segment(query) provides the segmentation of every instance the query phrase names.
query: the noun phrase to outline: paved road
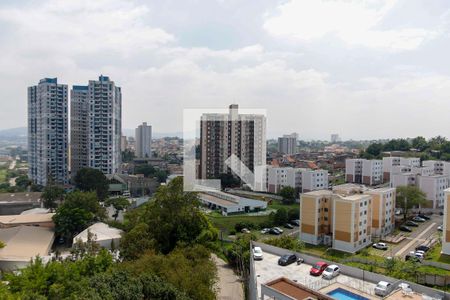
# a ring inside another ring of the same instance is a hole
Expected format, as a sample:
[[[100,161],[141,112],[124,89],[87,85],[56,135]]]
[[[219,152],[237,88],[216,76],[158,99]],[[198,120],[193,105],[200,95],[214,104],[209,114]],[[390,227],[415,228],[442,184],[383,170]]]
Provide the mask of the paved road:
[[[15,169],[16,164],[17,160],[15,158],[9,166],[9,170],[11,170]]]
[[[237,275],[235,275],[232,269],[226,262],[219,258],[214,254],[212,254],[212,258],[216,265],[218,274],[218,281],[216,285],[217,293],[217,300],[244,300],[244,295],[243,286]]]
[[[437,227],[443,222],[442,216],[433,215],[431,220],[425,222],[416,227],[410,235],[403,241],[397,245],[392,248],[391,251],[387,251],[388,256],[394,256],[403,257],[411,251],[412,251],[419,245],[425,242],[437,232]]]

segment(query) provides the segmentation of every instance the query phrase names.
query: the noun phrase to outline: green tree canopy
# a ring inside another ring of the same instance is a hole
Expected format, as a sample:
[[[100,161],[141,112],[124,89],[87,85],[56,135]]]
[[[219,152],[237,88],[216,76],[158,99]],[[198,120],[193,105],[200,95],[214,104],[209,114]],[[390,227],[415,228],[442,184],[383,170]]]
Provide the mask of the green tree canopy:
[[[109,199],[105,201],[105,205],[108,206],[113,206],[113,207],[115,210],[114,216],[114,220],[117,220],[117,218],[119,214],[119,212],[124,210],[130,206],[130,203],[126,198],[120,197],[116,198],[109,198]]]
[[[282,200],[284,204],[291,204],[295,202],[296,194],[296,189],[290,186],[285,186],[280,190],[279,195],[284,199]]]
[[[82,191],[88,192],[95,191],[97,194],[98,198],[102,201],[106,199],[108,194],[109,184],[108,180],[104,174],[100,171],[95,169],[89,168],[83,168],[79,170],[74,179],[74,181],[76,188]]]
[[[58,207],[58,201],[60,202],[63,200],[64,196],[64,190],[62,187],[55,185],[49,185],[44,188],[42,195],[44,207],[49,209],[52,211],[56,208]]]
[[[148,232],[141,232],[145,236],[149,236],[154,240],[156,250],[164,253],[168,253],[174,249],[177,244],[185,244],[190,245],[196,243],[206,243],[217,240],[218,234],[217,230],[211,225],[209,221],[199,208],[199,202],[196,193],[188,192],[183,192],[183,182],[181,176],[171,181],[168,185],[159,187],[152,200],[143,207],[143,210],[139,217],[138,223],[146,223]],[[124,235],[126,239],[128,233]],[[125,254],[128,249],[124,249]]]
[[[399,186],[396,190],[396,203],[397,207],[401,207],[403,209],[404,219],[407,219],[408,211],[412,208],[416,206],[422,205],[426,203],[426,197],[425,193],[421,191],[418,187],[414,186]]]

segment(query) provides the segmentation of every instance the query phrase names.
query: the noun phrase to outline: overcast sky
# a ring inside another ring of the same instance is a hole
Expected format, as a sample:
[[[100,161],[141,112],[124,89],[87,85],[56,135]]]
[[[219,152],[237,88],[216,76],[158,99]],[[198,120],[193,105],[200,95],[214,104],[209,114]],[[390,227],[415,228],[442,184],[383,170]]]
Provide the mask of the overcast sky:
[[[450,136],[450,2],[446,0],[384,0],[354,1],[294,0],[180,0],[176,1],[80,0],[38,0],[34,1],[0,1],[0,129],[26,126],[27,102],[26,88],[44,77],[58,77],[59,82],[69,84],[84,84],[102,74],[110,76],[123,90],[123,128],[133,128],[144,121],[153,125],[155,132],[182,132],[182,113],[184,108],[222,108],[231,103],[238,103],[241,107],[267,109],[269,136],[297,131],[301,139],[328,139],[332,132],[339,133],[343,139],[361,139],[442,135]]]

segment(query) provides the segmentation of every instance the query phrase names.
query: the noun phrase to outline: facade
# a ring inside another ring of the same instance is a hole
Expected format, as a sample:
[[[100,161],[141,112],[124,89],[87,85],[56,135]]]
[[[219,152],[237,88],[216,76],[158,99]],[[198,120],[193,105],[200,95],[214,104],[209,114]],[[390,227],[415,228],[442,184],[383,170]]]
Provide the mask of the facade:
[[[145,121],[143,124],[138,126],[135,131],[136,148],[135,151],[136,157],[141,158],[151,158],[152,156],[151,146],[152,136],[152,127],[148,125]]]
[[[323,244],[338,250],[352,253],[356,252],[370,244],[374,236],[378,237],[386,235],[392,232],[395,226],[395,188],[370,189],[362,185],[350,184],[334,186],[333,191],[321,190],[300,194],[300,238],[303,242],[316,245]]]
[[[346,159],[346,182],[351,183],[358,183],[368,185],[377,185],[383,183],[383,179],[382,160],[352,159]]]
[[[333,200],[332,248],[337,250],[354,253],[368,246],[371,242],[371,233],[372,217],[371,204],[372,198],[370,195],[358,194],[347,196],[336,195]]]
[[[244,114],[239,114],[238,109],[238,105],[234,104],[229,106],[229,113],[221,114],[203,114],[200,123],[200,154],[199,177],[202,179],[217,179],[222,174],[226,173],[231,174],[231,169],[227,167],[225,161],[234,154],[247,168],[243,168],[239,161],[232,161],[232,167],[244,176],[250,171],[254,173],[256,168],[265,166],[266,158],[266,119],[264,115]]]
[[[116,86],[117,85],[106,76],[101,75],[98,80],[90,80],[88,86],[74,86],[72,90],[72,106],[71,117],[73,125],[71,129],[71,154],[72,176],[75,176],[77,171],[83,167],[87,167],[97,169],[101,171],[105,174],[113,174],[119,171],[121,160],[121,115],[122,105],[121,88]]]
[[[395,224],[395,212],[396,188],[380,188],[378,189],[374,189],[368,190],[364,193],[372,195],[372,234],[375,236],[384,236],[390,234],[394,230]]]
[[[337,134],[331,134],[331,140],[330,138],[331,143],[336,143],[341,141],[339,135]]]
[[[450,189],[447,189],[445,192],[444,210],[443,223],[442,245],[442,254],[450,255],[450,215],[449,211],[450,207]]]
[[[297,153],[297,135],[298,134],[294,133],[290,135],[282,135],[284,136],[278,138],[278,152],[283,154],[287,154],[289,155]]]
[[[278,193],[283,187],[288,186],[294,188],[299,192],[306,192],[318,190],[328,189],[328,172],[325,170],[315,170],[303,168],[281,167],[272,167],[268,169],[267,191],[271,193]]]
[[[39,81],[39,85],[28,87],[28,144],[29,178],[36,184],[44,186],[51,182],[65,185],[68,181],[68,86],[64,84],[58,84],[57,78],[46,78]]]
[[[450,187],[449,184],[449,180],[448,176],[442,175],[432,175],[430,176],[417,176],[418,180],[418,187],[425,193],[428,203],[424,206],[435,208],[443,208],[444,206],[445,194],[445,190]]]
[[[384,182],[389,182],[391,177],[392,172],[393,173],[397,173],[396,169],[400,167],[407,167],[411,168],[416,167],[420,167],[420,158],[412,157],[393,157],[389,156],[391,157],[383,157],[382,161],[383,169],[383,176]]]

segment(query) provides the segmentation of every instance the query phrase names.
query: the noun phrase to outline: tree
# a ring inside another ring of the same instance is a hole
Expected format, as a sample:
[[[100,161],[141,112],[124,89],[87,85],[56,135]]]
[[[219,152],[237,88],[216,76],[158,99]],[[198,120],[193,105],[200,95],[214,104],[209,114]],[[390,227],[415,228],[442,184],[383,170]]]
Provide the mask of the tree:
[[[16,185],[23,189],[26,189],[31,183],[27,175],[22,175],[18,177],[17,177],[15,181]]]
[[[288,210],[288,220],[296,220],[300,218],[300,213],[299,208],[292,208]]]
[[[139,165],[135,166],[134,171],[135,174],[143,174],[145,178],[146,177],[152,177],[155,173],[156,171],[154,167],[150,165],[144,164],[146,165]]]
[[[219,175],[219,178],[221,182],[221,186],[223,189],[228,188],[232,188],[239,187],[240,185],[240,180],[231,174],[229,173],[223,173]]]
[[[63,199],[64,195],[64,190],[62,187],[55,185],[49,185],[44,188],[42,195],[43,203],[44,207],[49,209],[52,213],[54,209],[58,207],[58,200],[60,203]]]
[[[283,199],[283,204],[291,204],[295,202],[296,195],[296,191],[295,188],[289,186],[285,186],[280,190],[279,194]]]
[[[424,151],[429,147],[428,143],[424,137],[420,136],[417,137],[411,140],[411,146],[416,149],[417,149],[422,152],[423,151]]]
[[[113,207],[115,210],[115,212],[113,216],[115,221],[117,218],[120,212],[124,210],[130,206],[130,203],[126,198],[120,197],[117,198],[109,198],[109,199],[105,201],[106,206],[113,206]]]
[[[122,151],[122,162],[126,163],[131,162],[132,162],[135,157],[135,156],[134,152],[128,149],[124,149],[126,150]]]
[[[278,209],[276,213],[271,215],[273,219],[273,223],[276,225],[283,225],[287,223],[288,221],[288,214],[286,209],[282,207]]]
[[[379,156],[383,150],[383,144],[379,143],[372,143],[374,144],[370,144],[365,151],[365,153],[369,154],[371,157],[371,158],[375,157],[379,157]]]
[[[414,186],[399,186],[396,190],[397,195],[396,196],[396,200],[397,206],[403,209],[404,220],[406,220],[408,214],[408,210],[416,206],[422,205],[426,203],[426,197],[425,193],[421,191],[418,187]]]
[[[196,193],[188,192],[183,192],[183,179],[179,177],[171,181],[168,185],[159,187],[153,198],[153,200],[145,205],[142,213],[139,217],[139,223],[145,223],[147,226],[148,234],[155,242],[155,249],[163,253],[168,253],[174,249],[176,245],[180,243],[190,245],[197,243],[204,244],[217,240],[218,236],[217,229],[214,228],[206,217],[199,208],[199,202]]]
[[[429,140],[429,145],[432,150],[441,150],[441,146],[446,142],[446,138],[441,136],[437,136],[432,138]]]
[[[108,180],[104,174],[99,170],[94,169],[90,168],[83,168],[78,171],[74,179],[75,186],[80,190],[86,192],[95,191],[99,199],[102,200],[106,199],[108,194],[109,184]]]

